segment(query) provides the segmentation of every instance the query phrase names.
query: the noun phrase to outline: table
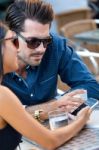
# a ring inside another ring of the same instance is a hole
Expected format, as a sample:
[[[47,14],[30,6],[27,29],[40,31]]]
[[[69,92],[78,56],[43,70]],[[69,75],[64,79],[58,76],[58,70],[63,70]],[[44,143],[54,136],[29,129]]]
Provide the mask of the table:
[[[56,149],[58,150],[99,150],[99,128],[85,128],[87,129],[83,129],[78,135],[73,138],[68,142],[65,142],[67,143],[63,145],[59,148]],[[38,145],[35,143],[31,142],[33,145],[33,149],[30,150],[45,150],[43,149]],[[30,142],[29,140],[28,142]]]
[[[99,150],[99,116],[98,118],[99,114],[99,110],[97,110],[93,112],[91,116],[91,119],[90,120],[82,131],[77,134],[79,135],[77,135],[68,142],[56,150]]]
[[[99,129],[95,129],[91,128],[89,129],[85,129],[80,132],[80,134],[79,134],[71,140],[66,144],[59,148],[57,149],[60,150],[99,150]]]
[[[93,30],[84,32],[74,35],[75,40],[77,40],[79,42],[87,42],[93,44],[99,44],[99,29],[95,29],[97,30]]]
[[[82,131],[78,133],[75,137],[70,140],[60,147],[56,149],[59,150],[99,150],[99,116],[98,118],[99,114],[99,107],[97,107],[97,109],[93,111],[92,116],[91,114],[91,119],[89,120],[87,124]],[[30,141],[28,142],[31,142],[33,145],[33,150],[35,147],[35,150],[36,150],[37,147],[37,150],[43,150],[39,145]]]

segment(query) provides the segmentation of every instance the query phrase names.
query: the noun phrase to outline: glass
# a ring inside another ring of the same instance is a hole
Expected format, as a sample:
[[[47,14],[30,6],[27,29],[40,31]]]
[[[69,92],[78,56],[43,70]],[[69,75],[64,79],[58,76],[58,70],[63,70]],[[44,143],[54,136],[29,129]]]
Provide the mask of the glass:
[[[52,111],[48,113],[49,117],[49,121],[50,129],[53,130],[58,128],[61,127],[68,125],[68,113],[67,112],[60,109],[58,109],[53,111]]]

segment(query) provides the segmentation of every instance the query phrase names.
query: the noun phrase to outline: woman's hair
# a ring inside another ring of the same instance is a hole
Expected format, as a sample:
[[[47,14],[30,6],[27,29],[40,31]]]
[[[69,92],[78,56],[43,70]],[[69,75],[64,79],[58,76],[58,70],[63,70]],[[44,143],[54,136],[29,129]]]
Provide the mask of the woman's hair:
[[[51,5],[42,0],[16,0],[14,3],[9,6],[7,11],[6,14],[7,14],[6,17],[6,21],[11,30],[17,30],[17,32],[25,31],[24,30],[24,23],[26,19],[30,19],[31,20],[36,21],[42,24],[47,24],[51,25],[51,21],[52,22],[54,17],[54,13]]]
[[[0,82],[2,80],[3,74],[3,61],[2,52],[3,54],[2,49],[3,43],[6,33],[8,29],[8,27],[0,21]]]

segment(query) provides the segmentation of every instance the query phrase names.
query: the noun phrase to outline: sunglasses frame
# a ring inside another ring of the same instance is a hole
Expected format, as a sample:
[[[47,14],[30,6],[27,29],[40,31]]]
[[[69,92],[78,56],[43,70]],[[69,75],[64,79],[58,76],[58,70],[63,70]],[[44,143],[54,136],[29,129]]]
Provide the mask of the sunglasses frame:
[[[16,36],[14,37],[7,38],[3,39],[5,38],[0,39],[0,41],[12,40],[17,39],[19,38]]]
[[[49,36],[44,39],[43,38],[39,39],[41,38],[32,37],[29,39],[25,38],[24,36],[17,32],[16,31],[17,36],[18,36],[24,40],[27,44],[27,47],[31,49],[34,49],[40,46],[41,43],[43,43],[43,46],[44,48],[48,48],[46,47],[51,43],[52,39],[52,38],[53,37]],[[34,39],[38,41],[40,43],[38,44],[37,45],[33,47],[33,45],[28,42],[32,41],[32,39]],[[49,42],[44,43],[45,41],[49,40]]]
[[[19,44],[16,45],[16,44],[14,40],[17,40],[18,41],[18,36],[16,36],[14,37],[7,38],[3,39],[5,38],[0,39],[0,43],[2,41],[13,40],[13,41],[14,46],[18,49],[19,48]],[[19,43],[20,42],[18,42],[18,43]]]

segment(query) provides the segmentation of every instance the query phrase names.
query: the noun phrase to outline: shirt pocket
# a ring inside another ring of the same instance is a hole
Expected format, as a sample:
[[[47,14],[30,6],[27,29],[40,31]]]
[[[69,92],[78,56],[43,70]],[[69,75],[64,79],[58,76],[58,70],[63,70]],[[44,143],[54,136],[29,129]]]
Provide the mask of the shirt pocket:
[[[54,75],[50,77],[49,78],[42,81],[40,81],[40,85],[42,85],[46,83],[49,83],[50,84],[54,82],[56,77],[56,75]]]
[[[51,76],[48,78],[42,81],[41,80],[37,86],[35,93],[39,100],[40,99],[49,99],[55,96],[57,84],[57,77],[58,76],[55,75]]]

